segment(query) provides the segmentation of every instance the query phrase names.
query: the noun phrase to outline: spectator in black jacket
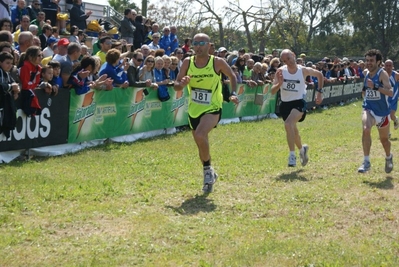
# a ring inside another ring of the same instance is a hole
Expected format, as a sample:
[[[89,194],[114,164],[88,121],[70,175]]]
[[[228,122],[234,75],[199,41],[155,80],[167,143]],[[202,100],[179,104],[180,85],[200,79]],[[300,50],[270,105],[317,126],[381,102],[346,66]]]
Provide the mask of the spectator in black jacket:
[[[137,15],[136,11],[129,8],[126,8],[124,12],[124,16],[123,20],[121,20],[120,32],[122,39],[125,39],[128,44],[133,44],[133,39],[136,28],[134,24],[134,20]]]
[[[29,18],[30,16],[31,21],[36,19],[39,12],[41,12],[41,9],[39,0],[33,0],[30,6],[27,7]]]
[[[89,18],[92,13],[92,11],[85,12],[82,5],[82,0],[76,0],[72,1],[74,2],[73,6],[70,10],[70,17],[71,25],[76,25],[79,29],[84,30],[86,30],[87,26],[86,20]]]
[[[45,13],[45,15],[46,19],[50,21],[52,26],[56,26],[57,19],[58,5],[58,4],[60,0],[42,0],[42,9]]]
[[[41,44],[41,49],[44,50],[47,46],[48,45],[47,42],[48,38],[52,35],[52,29],[51,25],[47,24],[44,24],[42,29],[42,33],[39,36],[39,37]]]
[[[158,85],[150,80],[142,81],[139,80],[139,69],[144,59],[143,54],[140,52],[133,52],[128,56],[132,56],[131,57],[130,65],[127,71],[127,75],[129,84],[129,86],[136,87],[151,87],[155,89],[158,88]]]
[[[135,18],[135,23],[136,29],[134,33],[133,48],[135,50],[142,47],[141,46],[145,43],[144,42],[146,35],[143,23],[143,16],[139,14]]]
[[[16,109],[14,101],[18,96],[20,92],[19,84],[14,81],[9,73],[13,66],[13,62],[14,58],[10,53],[6,52],[1,52],[0,55],[0,114],[2,118],[0,121],[0,134],[3,133],[8,139],[10,136],[10,132],[15,128],[17,119],[16,118]]]

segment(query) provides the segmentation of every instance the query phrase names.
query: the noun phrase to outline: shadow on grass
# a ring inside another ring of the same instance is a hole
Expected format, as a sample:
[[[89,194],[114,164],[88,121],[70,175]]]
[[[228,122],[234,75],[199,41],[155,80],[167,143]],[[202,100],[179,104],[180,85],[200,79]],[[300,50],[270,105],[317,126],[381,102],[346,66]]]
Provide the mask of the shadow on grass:
[[[214,204],[212,199],[207,199],[208,194],[203,194],[205,195],[196,195],[184,201],[183,202],[179,207],[167,206],[165,207],[169,208],[182,215],[192,215],[196,214],[200,212],[211,212],[215,210],[216,209],[216,205]]]
[[[304,171],[301,169],[298,170],[293,171],[290,173],[286,173],[279,175],[281,176],[276,177],[276,180],[279,181],[290,182],[296,180],[303,181],[305,182],[309,180],[304,176],[300,174]]]
[[[363,181],[363,183],[368,185],[373,188],[383,189],[386,190],[393,189],[394,187],[393,183],[392,182],[393,178],[389,176],[383,181],[377,182]]]

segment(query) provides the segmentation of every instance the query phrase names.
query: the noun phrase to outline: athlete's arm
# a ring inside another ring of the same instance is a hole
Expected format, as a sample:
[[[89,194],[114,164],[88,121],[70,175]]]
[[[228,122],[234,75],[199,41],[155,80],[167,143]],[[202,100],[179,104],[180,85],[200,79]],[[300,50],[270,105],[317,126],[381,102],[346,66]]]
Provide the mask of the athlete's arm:
[[[174,90],[179,91],[183,90],[183,89],[189,82],[191,77],[187,76],[188,66],[189,68],[190,57],[187,57],[183,62],[178,74],[174,83]]]
[[[318,83],[318,88],[315,88],[321,90],[324,86],[324,77],[322,73],[323,72],[321,72],[309,67],[304,67],[303,69],[302,67],[304,79],[306,79],[307,76],[310,76],[317,77]]]
[[[304,79],[306,79],[306,76],[310,76],[317,77],[318,83],[318,88],[315,88],[316,92],[317,91],[315,99],[315,103],[318,105],[321,104],[322,100],[323,100],[322,89],[324,85],[324,77],[322,73],[323,72],[321,72],[309,67],[304,67],[303,70]]]
[[[273,84],[271,88],[271,94],[276,94],[282,85],[283,83],[282,69],[280,67],[276,72],[275,77],[273,81]]]
[[[385,95],[392,97],[393,95],[393,90],[390,82],[389,77],[386,71],[383,70],[380,75],[380,82],[382,82],[383,86],[378,89],[379,92]]]

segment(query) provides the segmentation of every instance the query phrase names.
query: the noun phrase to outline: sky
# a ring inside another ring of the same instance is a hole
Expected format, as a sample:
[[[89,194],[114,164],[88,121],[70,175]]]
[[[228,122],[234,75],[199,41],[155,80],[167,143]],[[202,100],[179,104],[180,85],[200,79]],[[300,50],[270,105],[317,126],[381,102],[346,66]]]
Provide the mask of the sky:
[[[251,5],[257,6],[261,6],[260,5],[261,0],[230,0],[232,3],[233,1],[240,4],[238,5],[244,10],[248,9]],[[208,0],[215,6],[213,7],[217,10],[221,8],[226,5],[227,5],[228,1],[212,0]],[[108,5],[108,0],[84,0],[84,2],[86,2],[103,5]],[[136,6],[141,6],[141,0],[135,0],[130,2],[136,3]],[[157,0],[151,0],[153,1],[149,1],[149,3],[153,3]],[[268,1],[264,0],[263,0],[264,5]]]

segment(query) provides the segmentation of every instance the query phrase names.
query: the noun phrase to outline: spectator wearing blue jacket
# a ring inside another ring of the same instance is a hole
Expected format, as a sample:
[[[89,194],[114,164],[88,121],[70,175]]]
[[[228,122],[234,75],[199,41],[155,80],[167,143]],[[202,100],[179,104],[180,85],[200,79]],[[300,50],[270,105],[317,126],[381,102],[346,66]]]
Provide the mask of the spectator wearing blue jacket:
[[[179,46],[179,41],[177,35],[177,27],[173,25],[171,26],[170,27],[170,34],[171,46],[171,50],[172,52],[176,50]]]
[[[128,88],[129,84],[127,76],[127,70],[129,67],[129,62],[125,61],[121,64],[119,64],[119,60],[121,55],[120,51],[114,48],[109,50],[106,54],[106,61],[101,68],[99,75],[102,76],[103,74],[107,74],[107,77],[112,79],[114,87]]]
[[[172,50],[172,42],[170,38],[170,28],[168,27],[164,27],[163,31],[163,35],[160,40],[159,43],[160,48],[165,50],[165,54],[169,56],[174,50]]]
[[[17,27],[20,23],[22,19],[22,16],[27,15],[29,15],[29,12],[27,8],[26,9],[26,4],[25,0],[18,0],[17,5],[12,7],[11,10],[11,20],[14,28],[14,32],[16,29],[16,25]]]

